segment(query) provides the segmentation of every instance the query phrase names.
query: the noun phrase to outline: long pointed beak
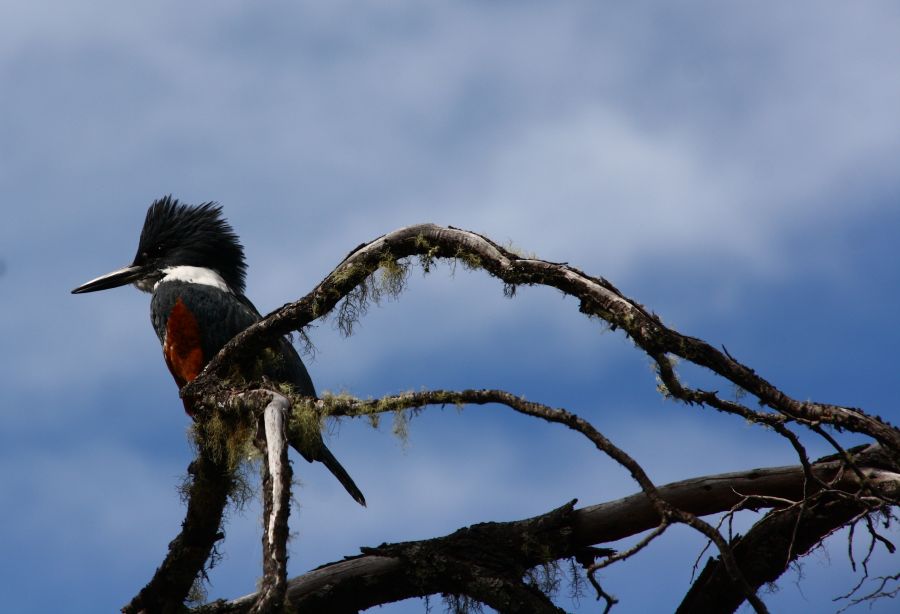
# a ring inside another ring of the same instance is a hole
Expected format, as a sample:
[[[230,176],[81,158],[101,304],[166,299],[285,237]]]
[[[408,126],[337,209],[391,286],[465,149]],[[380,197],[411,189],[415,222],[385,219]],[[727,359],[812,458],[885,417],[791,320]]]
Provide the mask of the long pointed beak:
[[[72,290],[72,294],[86,293],[118,287],[135,281],[143,275],[144,271],[143,267],[131,265],[93,279],[78,287]]]

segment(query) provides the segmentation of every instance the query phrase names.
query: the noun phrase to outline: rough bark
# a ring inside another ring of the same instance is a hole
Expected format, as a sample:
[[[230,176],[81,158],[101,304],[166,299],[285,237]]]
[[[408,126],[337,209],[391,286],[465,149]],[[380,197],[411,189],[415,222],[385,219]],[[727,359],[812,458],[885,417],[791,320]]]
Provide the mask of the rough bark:
[[[706,482],[702,498],[685,483],[663,495],[636,461],[577,414],[520,399],[501,391],[463,391],[459,403],[501,402],[525,414],[564,424],[589,438],[602,451],[628,470],[642,490],[637,501],[615,503],[633,507],[615,530],[629,535],[655,527],[639,545],[644,546],[673,523],[686,523],[716,544],[731,584],[725,592],[736,590],[760,613],[766,608],[754,591],[762,580],[744,578],[744,569],[767,568],[759,577],[780,573],[769,563],[757,561],[754,548],[741,560],[721,533],[698,517],[703,514],[747,507],[787,507],[781,517],[796,509],[798,521],[811,528],[805,538],[812,544],[828,522],[845,522],[848,511],[829,506],[830,495],[861,513],[879,505],[896,505],[896,492],[888,496],[878,490],[878,484],[895,484],[900,463],[900,431],[882,419],[855,408],[794,399],[723,350],[667,327],[661,320],[603,278],[590,276],[568,265],[519,256],[476,233],[427,224],[400,229],[358,247],[308,295],[274,312],[236,337],[208,364],[202,375],[182,389],[184,400],[200,408],[227,407],[235,397],[253,393],[264,384],[245,381],[238,376],[266,346],[293,330],[298,330],[337,309],[337,323],[348,330],[364,312],[369,301],[381,292],[396,292],[403,287],[409,257],[417,255],[426,271],[435,259],[450,259],[483,270],[503,281],[506,293],[513,295],[517,285],[546,285],[578,299],[581,313],[605,320],[613,329],[622,329],[656,364],[662,393],[690,404],[702,404],[769,428],[788,440],[796,451],[802,467],[794,468],[790,496],[775,495],[775,475],[732,477],[729,494]],[[509,610],[513,603],[528,602],[534,611],[553,606],[543,600],[529,602],[531,589],[520,582],[523,567],[562,557],[584,555],[583,547],[610,539],[586,511],[567,510],[564,530],[547,533],[557,537],[541,544],[539,560],[527,552],[505,550],[501,538],[513,523],[477,525],[483,540],[492,535],[501,541],[490,550],[501,553],[502,567],[488,557],[465,559],[454,544],[462,535],[382,548],[359,560],[369,560],[375,575],[357,575],[342,581],[352,585],[365,579],[365,591],[357,586],[353,600],[376,598],[358,596],[366,591],[389,599],[435,592],[462,593]],[[702,366],[755,397],[759,408],[721,398],[718,393],[683,386],[674,368],[674,356]],[[863,434],[880,443],[885,463],[868,465],[845,449],[825,426]],[[799,424],[834,446],[843,465],[843,471],[825,465],[812,467],[800,438],[791,428]],[[307,602],[312,611],[351,611],[359,606],[330,587],[315,598],[331,600],[327,609],[318,602]],[[785,560],[796,558],[804,543],[796,521]],[[814,517],[803,518],[820,490],[817,500],[830,519],[817,525]],[[782,535],[774,516],[758,525],[757,535]],[[630,550],[589,565],[589,577],[600,566],[631,556]],[[370,278],[382,268],[385,282],[380,288]],[[752,481],[769,485],[771,491],[758,493]],[[300,599],[315,599],[295,592],[293,582],[289,593]],[[309,400],[291,398],[295,408]],[[414,557],[419,550],[429,552],[429,557]],[[446,589],[447,578],[453,578],[452,590]],[[833,494],[844,488],[850,497]],[[482,552],[469,543],[469,551]],[[371,568],[357,564],[357,571]]]
[[[657,527],[660,519],[653,504],[643,492],[622,499],[577,510],[568,505],[536,518],[506,523],[486,523],[460,530],[448,536],[421,541],[386,545],[364,550],[364,554],[318,568],[289,582],[288,597],[293,612],[354,612],[391,601],[437,593],[465,594],[477,599],[483,598],[471,574],[476,572],[480,577],[513,583],[530,567],[561,559],[573,557],[585,564],[611,553],[591,546],[614,541]],[[672,483],[658,488],[659,495],[673,506],[698,515],[748,508],[765,508],[803,499],[806,477],[803,467],[770,468],[704,477]],[[856,495],[863,486],[855,472],[842,472],[839,461],[826,461],[813,466],[816,477],[833,482],[832,488]],[[900,490],[900,474],[862,465],[865,481],[882,495],[896,497]],[[256,600],[255,594],[228,603],[220,602],[203,608],[203,612],[246,612]],[[867,510],[867,504],[859,499],[846,499],[857,513]],[[790,537],[793,527],[783,523],[778,527]],[[793,550],[793,559],[806,551]]]
[[[287,586],[287,543],[289,532],[288,521],[290,510],[292,470],[288,459],[285,414],[290,406],[282,395],[274,395],[262,414],[257,445],[263,454],[262,470],[263,508],[264,506],[262,543],[263,559],[263,577],[258,594],[257,601],[251,610],[251,614],[262,614],[281,611],[284,605]]]
[[[786,571],[790,563],[811,550],[832,532],[870,509],[862,499],[827,496],[813,505],[796,506],[771,512],[733,545],[733,549],[744,576],[755,590],[766,583],[773,582]],[[707,614],[731,613],[738,609],[745,600],[719,559],[710,558],[677,610],[678,614],[702,613]]]
[[[203,569],[212,552],[216,542],[225,537],[220,531],[223,512],[233,485],[232,474],[221,460],[216,460],[210,454],[200,453],[187,470],[192,479],[188,491],[188,507],[180,534],[170,543],[168,554],[150,581],[122,611],[126,613],[154,612],[165,613],[183,611],[185,601],[198,575]]]

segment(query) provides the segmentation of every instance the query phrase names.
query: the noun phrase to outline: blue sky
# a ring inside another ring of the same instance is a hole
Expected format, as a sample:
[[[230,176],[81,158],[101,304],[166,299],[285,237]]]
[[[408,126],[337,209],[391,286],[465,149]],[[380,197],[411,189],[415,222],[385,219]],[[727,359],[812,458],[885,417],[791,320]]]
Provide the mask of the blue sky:
[[[168,192],[188,202],[218,200],[246,245],[250,268],[247,292],[264,313],[307,292],[354,246],[400,226],[427,221],[472,229],[540,256],[605,276],[682,331],[722,345],[795,397],[856,405],[900,423],[896,364],[900,221],[900,9],[892,2],[681,3],[677,10],[658,3],[396,2],[6,2],[0,8],[0,184],[5,223],[0,226],[0,334],[4,340],[0,440],[3,592],[11,612],[112,612],[130,599],[156,568],[183,517],[176,487],[190,459],[185,416],[148,321],[148,297],[131,288],[81,297],[69,289],[131,260],[147,204]],[[737,421],[660,400],[648,361],[624,339],[579,316],[576,303],[546,289],[524,288],[512,302],[486,276],[442,267],[425,278],[414,272],[408,293],[371,311],[353,337],[345,340],[328,321],[311,331],[319,352],[308,366],[319,389],[375,396],[423,387],[498,387],[580,413],[635,456],[658,482],[794,461],[788,445]],[[301,507],[293,516],[292,574],[384,541],[430,537],[476,521],[526,518],[577,497],[586,506],[636,491],[626,474],[571,433],[494,408],[429,410],[413,423],[409,443],[351,421],[334,430],[329,444],[368,496],[369,509],[358,508],[321,468],[298,462]],[[618,612],[670,611],[685,592],[702,539],[676,528],[639,556],[604,573],[605,588],[622,599]],[[839,538],[764,598],[775,611],[831,611],[833,597],[855,584]],[[252,591],[259,572],[259,509],[255,505],[230,514],[222,564],[212,572],[211,597],[233,597]],[[413,600],[380,611],[419,612],[423,605]],[[879,554],[877,573],[895,572],[898,563]],[[590,598],[575,605],[563,597],[562,607],[594,612]],[[686,371],[689,383],[707,382],[705,373]],[[810,439],[812,455],[828,451]]]

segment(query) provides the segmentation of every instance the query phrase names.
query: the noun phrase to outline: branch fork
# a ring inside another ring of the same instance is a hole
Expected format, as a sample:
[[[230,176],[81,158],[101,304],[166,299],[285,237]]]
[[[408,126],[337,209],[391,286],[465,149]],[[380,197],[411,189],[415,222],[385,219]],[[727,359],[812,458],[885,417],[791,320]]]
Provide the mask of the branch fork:
[[[874,510],[891,509],[897,502],[900,485],[900,431],[883,420],[858,409],[791,398],[727,352],[668,327],[656,316],[603,278],[591,276],[566,264],[522,257],[479,234],[455,228],[424,224],[400,229],[355,248],[310,294],[277,310],[235,337],[181,393],[204,417],[235,410],[249,412],[258,422],[256,444],[263,457],[263,494],[265,525],[263,536],[263,579],[259,593],[228,604],[220,602],[204,608],[208,611],[277,612],[287,606],[314,610],[328,599],[322,579],[349,569],[365,569],[370,587],[389,581],[388,601],[401,596],[403,571],[385,549],[308,574],[288,583],[286,572],[291,469],[287,456],[287,427],[292,412],[318,409],[329,415],[365,415],[435,404],[503,404],[520,413],[558,423],[580,433],[630,473],[642,492],[615,505],[638,506],[642,515],[623,517],[618,528],[640,525],[639,531],[655,529],[634,547],[589,565],[590,578],[610,608],[616,600],[598,587],[593,571],[628,558],[677,521],[702,533],[719,548],[720,560],[709,564],[684,600],[683,611],[697,611],[696,596],[721,598],[716,604],[749,601],[757,612],[767,611],[755,591],[765,579],[747,571],[747,559],[754,559],[753,540],[788,535],[778,561],[765,567],[777,577],[785,566],[836,528],[866,517]],[[732,475],[696,501],[682,497],[684,484],[656,487],[638,462],[580,416],[496,390],[436,391],[412,393],[371,401],[348,398],[307,399],[276,392],[264,384],[235,380],[235,375],[267,346],[337,309],[339,327],[349,332],[355,319],[365,314],[366,301],[402,289],[412,256],[417,256],[426,270],[439,257],[484,270],[504,283],[504,291],[511,297],[518,285],[546,285],[578,299],[580,312],[606,320],[611,328],[623,330],[656,364],[661,384],[669,395],[690,405],[706,406],[773,429],[790,443],[799,458],[800,467],[753,471],[754,476]],[[233,480],[228,467],[202,449],[198,457],[182,536],[203,545],[189,556],[173,546],[156,576],[125,611],[166,611],[180,605],[218,539],[222,512]],[[679,381],[671,356],[706,368],[758,399],[760,410],[719,397],[718,393],[688,388]],[[768,515],[735,545],[698,516],[714,512],[742,509],[752,505],[784,508]],[[572,512],[571,533],[579,551],[606,540],[589,521],[606,504]],[[792,425],[799,425],[829,442],[838,452],[835,458],[812,463]],[[517,579],[495,576],[493,596],[483,585],[469,586],[469,595],[488,603],[504,595],[526,600]],[[864,434],[880,444],[855,455],[842,447],[824,427]],[[381,268],[387,279],[377,289],[370,279]],[[759,475],[779,471],[760,489]],[[537,600],[534,606],[550,612],[553,605]],[[485,561],[471,561],[472,568],[482,568]],[[779,481],[790,473],[789,488]],[[437,592],[449,592],[446,586],[435,586]]]

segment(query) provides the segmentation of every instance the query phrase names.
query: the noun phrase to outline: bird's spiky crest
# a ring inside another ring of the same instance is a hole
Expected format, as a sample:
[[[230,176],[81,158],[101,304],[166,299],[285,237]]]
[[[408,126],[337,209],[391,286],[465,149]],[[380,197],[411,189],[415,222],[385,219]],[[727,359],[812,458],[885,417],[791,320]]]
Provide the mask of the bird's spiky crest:
[[[246,264],[243,248],[238,237],[222,214],[222,207],[214,202],[206,202],[196,206],[181,203],[170,194],[153,202],[148,209],[141,234],[135,263],[157,258],[172,265],[182,265],[204,267],[215,270],[235,292],[243,294],[245,287]]]

